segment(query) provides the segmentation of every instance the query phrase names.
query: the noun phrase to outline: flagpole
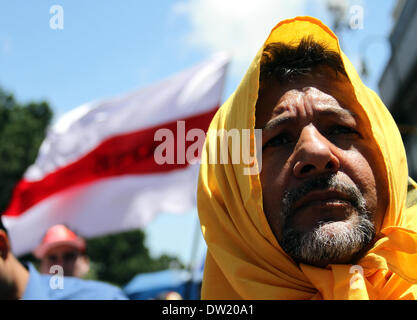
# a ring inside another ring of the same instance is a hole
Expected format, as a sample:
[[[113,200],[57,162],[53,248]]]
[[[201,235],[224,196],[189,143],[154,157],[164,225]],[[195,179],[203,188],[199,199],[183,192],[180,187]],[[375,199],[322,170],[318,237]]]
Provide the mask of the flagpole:
[[[189,270],[192,271],[193,267],[193,265],[195,262],[198,249],[199,242],[200,238],[200,234],[201,230],[200,229],[200,225],[198,217],[197,215],[197,218],[194,233],[192,246],[190,263],[189,264]]]
[[[199,220],[197,215],[196,223],[194,231],[193,239],[192,244],[190,261],[187,269],[189,273],[190,277],[186,286],[185,294],[184,298],[188,300],[191,298],[192,289],[193,281],[193,268],[195,264],[198,251],[198,249],[200,241],[200,225]]]

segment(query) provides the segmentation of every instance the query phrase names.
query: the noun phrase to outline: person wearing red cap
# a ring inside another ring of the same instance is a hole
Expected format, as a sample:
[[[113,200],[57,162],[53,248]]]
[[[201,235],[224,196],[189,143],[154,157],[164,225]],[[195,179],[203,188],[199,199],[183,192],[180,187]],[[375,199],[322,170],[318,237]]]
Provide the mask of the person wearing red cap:
[[[40,268],[40,272],[43,274],[49,274],[53,273],[53,266],[62,266],[64,275],[81,278],[89,271],[89,260],[86,254],[86,247],[85,240],[77,235],[71,230],[64,225],[60,224],[59,225],[55,225],[48,229],[40,245],[35,249],[34,254],[41,261]]]
[[[22,299],[23,300],[127,300],[126,296],[120,288],[100,281],[86,280],[73,277],[55,274],[54,275],[40,274],[31,263],[20,262],[13,254],[11,248],[7,230],[3,224],[0,216],[0,300]],[[55,230],[52,234],[58,231]]]

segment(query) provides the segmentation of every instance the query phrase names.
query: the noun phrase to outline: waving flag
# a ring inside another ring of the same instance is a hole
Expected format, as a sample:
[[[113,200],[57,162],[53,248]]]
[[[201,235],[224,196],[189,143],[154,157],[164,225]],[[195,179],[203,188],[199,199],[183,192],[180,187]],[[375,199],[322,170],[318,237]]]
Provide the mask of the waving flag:
[[[221,101],[226,68],[229,61],[228,56],[220,54],[205,62],[149,87],[112,99],[85,104],[67,113],[52,126],[42,144],[36,161],[27,171],[15,189],[10,205],[3,215],[3,221],[8,229],[14,253],[18,255],[29,252],[37,245],[48,228],[54,224],[63,223],[83,236],[91,237],[145,226],[159,212],[182,213],[194,208],[198,167],[185,160],[183,150],[193,142],[185,139],[187,132],[192,129],[206,130]],[[174,152],[175,161],[162,163],[153,156],[164,139],[155,139],[160,129],[172,131],[175,145],[168,149]]]

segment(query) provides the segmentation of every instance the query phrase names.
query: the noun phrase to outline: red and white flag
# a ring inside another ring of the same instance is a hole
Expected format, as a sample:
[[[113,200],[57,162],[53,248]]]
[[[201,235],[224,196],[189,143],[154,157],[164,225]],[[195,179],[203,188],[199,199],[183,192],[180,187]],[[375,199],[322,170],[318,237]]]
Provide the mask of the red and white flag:
[[[149,87],[112,99],[85,104],[67,113],[52,126],[42,144],[36,161],[27,171],[15,189],[10,205],[3,215],[3,221],[9,232],[13,252],[18,255],[30,252],[38,245],[47,229],[54,224],[63,223],[84,237],[91,237],[145,226],[158,212],[183,213],[195,208],[198,167],[184,160],[183,150],[194,142],[185,140],[186,132],[195,128],[206,131],[212,118],[220,104],[226,68],[230,58],[226,55],[220,54],[205,62]],[[154,137],[160,128],[173,132],[175,146],[171,149],[180,160],[163,164],[155,160],[154,152],[162,142]]]

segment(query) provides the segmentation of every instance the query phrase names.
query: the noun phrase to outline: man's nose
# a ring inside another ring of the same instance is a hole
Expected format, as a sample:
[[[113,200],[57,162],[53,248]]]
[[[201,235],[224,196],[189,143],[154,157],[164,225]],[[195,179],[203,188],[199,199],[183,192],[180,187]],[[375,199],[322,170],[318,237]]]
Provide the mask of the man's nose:
[[[61,266],[64,267],[64,264],[65,262],[62,256],[60,254],[57,258],[56,264]]]
[[[322,135],[312,124],[303,128],[295,149],[296,154],[295,157],[295,164],[292,170],[296,178],[305,178],[326,173],[330,173],[337,172],[340,167],[340,162],[337,156],[333,153],[332,148],[334,148],[331,142]]]

